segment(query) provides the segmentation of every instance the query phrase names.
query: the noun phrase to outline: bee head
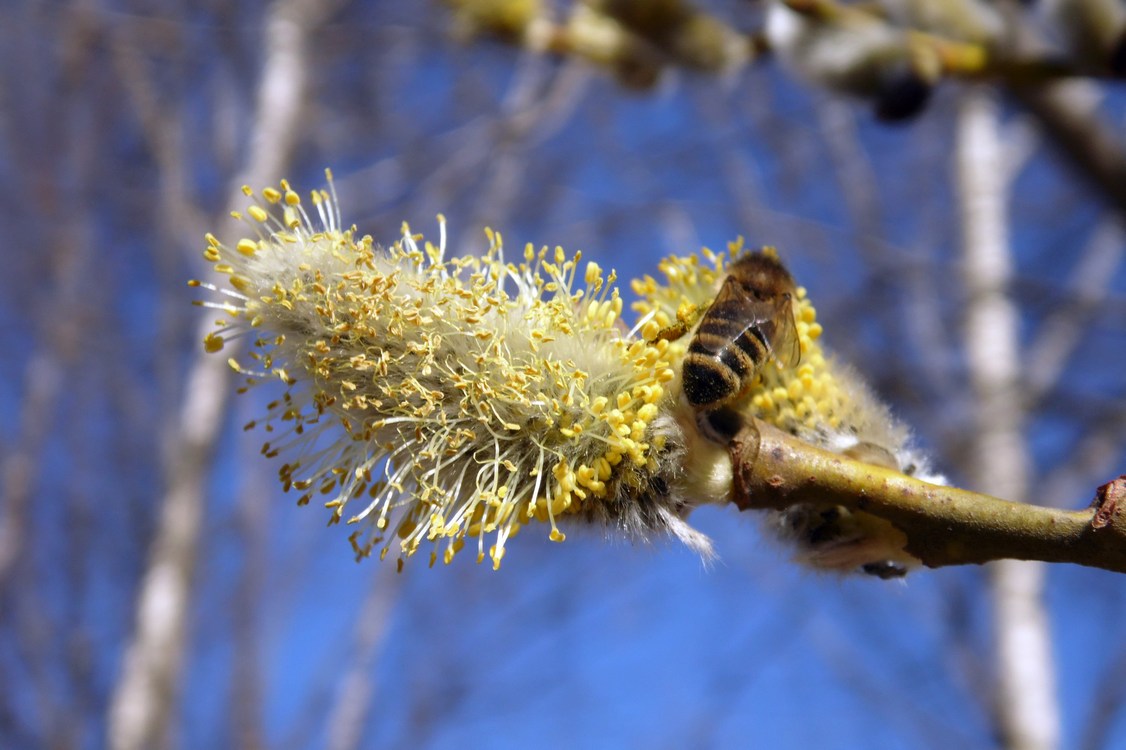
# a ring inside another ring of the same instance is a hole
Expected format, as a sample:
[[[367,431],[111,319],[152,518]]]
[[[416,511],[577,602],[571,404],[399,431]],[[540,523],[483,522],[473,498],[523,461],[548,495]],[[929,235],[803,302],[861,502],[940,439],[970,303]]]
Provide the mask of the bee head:
[[[730,268],[730,273],[747,292],[762,300],[782,298],[789,300],[795,288],[795,284],[791,275],[779,259],[773,247],[766,247],[758,251],[747,253],[734,260]]]

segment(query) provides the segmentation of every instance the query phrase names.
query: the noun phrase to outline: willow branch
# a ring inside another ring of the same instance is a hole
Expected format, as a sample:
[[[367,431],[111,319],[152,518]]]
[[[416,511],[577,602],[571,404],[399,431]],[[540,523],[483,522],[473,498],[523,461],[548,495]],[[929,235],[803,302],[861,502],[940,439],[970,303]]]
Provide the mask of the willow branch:
[[[1064,562],[1126,573],[1126,515],[1118,511],[1126,505],[1126,476],[1101,487],[1091,509],[1069,511],[1012,502],[956,488],[935,485],[883,468],[869,465],[815,447],[756,419],[747,424],[730,445],[734,473],[733,502],[741,509],[782,509],[801,503],[830,503],[882,517],[901,529],[909,539],[905,549],[931,568],[1008,559]]]

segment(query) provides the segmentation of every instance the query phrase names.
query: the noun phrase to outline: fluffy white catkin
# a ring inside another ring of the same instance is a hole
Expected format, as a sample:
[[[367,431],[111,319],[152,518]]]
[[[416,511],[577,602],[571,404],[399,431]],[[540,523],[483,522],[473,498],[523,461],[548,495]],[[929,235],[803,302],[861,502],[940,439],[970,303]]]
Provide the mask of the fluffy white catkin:
[[[506,259],[500,234],[485,231],[490,244],[484,255],[446,258],[444,221],[437,246],[404,228],[400,239],[385,249],[342,223],[329,176],[329,190],[312,193],[310,212],[286,182],[255,195],[244,216],[254,233],[230,246],[209,235],[205,256],[230,283],[222,287],[194,281],[220,297],[200,304],[223,313],[204,347],[215,353],[233,338],[247,337],[247,353],[231,365],[251,384],[280,379],[283,392],[248,427],[266,431],[265,456],[283,456],[279,479],[304,504],[321,497],[334,522],[345,520],[357,527],[350,537],[357,557],[394,552],[401,563],[426,544],[432,561],[449,562],[468,543],[499,567],[507,540],[525,526],[544,527],[552,540],[563,541],[566,522],[592,523],[632,538],[671,534],[709,559],[712,544],[685,521],[693,507],[729,501],[733,471],[726,448],[700,433],[695,413],[680,393],[680,364],[692,335],[658,335],[679,321],[696,320],[716,294],[729,260],[746,251],[736,242],[724,253],[668,257],[660,263],[661,283],[648,276],[633,283],[639,323],[625,326],[614,275],[561,250],[525,248],[517,263]],[[770,360],[735,406],[818,446],[923,476],[927,466],[909,445],[908,434],[851,371],[833,363],[820,346],[821,325],[803,287],[792,298],[801,356],[797,365]],[[808,504],[770,515],[769,529],[798,547],[798,559],[820,569],[899,575],[915,562],[902,550],[903,536],[880,519],[832,506]]]

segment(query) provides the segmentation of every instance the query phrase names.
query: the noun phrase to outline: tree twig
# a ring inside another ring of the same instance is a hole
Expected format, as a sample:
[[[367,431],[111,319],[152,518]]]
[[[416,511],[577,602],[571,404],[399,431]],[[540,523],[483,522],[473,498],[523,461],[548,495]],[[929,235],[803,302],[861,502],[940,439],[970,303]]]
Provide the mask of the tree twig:
[[[1115,492],[1126,488],[1126,477],[1108,484],[1092,508],[1072,511],[1015,503],[957,488],[940,486],[820,449],[757,419],[749,422],[730,444],[734,473],[732,502],[741,509],[783,509],[802,502],[835,504],[885,518],[907,534],[906,550],[931,568],[1012,559],[1064,562],[1126,573],[1126,500],[1115,503]]]

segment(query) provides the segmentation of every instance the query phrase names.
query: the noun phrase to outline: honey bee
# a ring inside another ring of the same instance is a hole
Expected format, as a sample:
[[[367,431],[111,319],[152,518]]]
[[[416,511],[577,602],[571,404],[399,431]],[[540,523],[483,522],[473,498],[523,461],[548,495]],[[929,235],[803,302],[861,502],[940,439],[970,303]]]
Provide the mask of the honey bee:
[[[791,276],[773,252],[760,251],[743,255],[734,261],[714,301],[704,311],[690,343],[682,366],[682,389],[687,402],[696,410],[698,421],[710,437],[724,443],[738,428],[739,417],[725,408],[747,392],[759,370],[773,358],[790,367],[796,366],[800,357],[800,349],[793,309],[796,286]]]

